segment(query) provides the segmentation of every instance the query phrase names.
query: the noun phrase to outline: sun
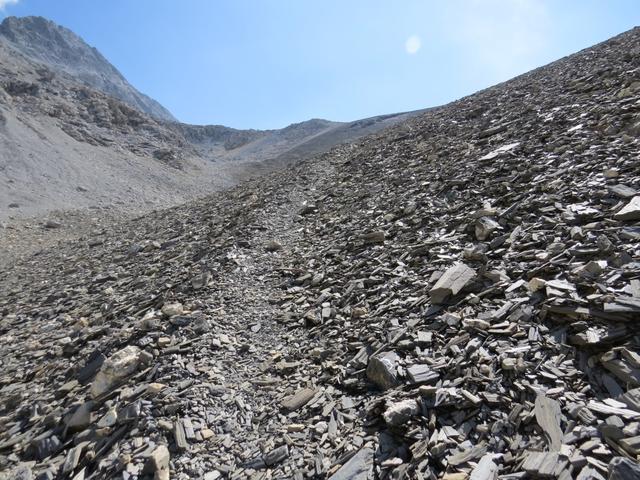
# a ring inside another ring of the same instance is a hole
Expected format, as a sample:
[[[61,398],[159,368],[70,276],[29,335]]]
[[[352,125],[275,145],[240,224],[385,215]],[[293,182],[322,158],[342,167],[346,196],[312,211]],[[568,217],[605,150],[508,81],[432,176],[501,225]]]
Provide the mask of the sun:
[[[420,50],[421,46],[421,41],[420,37],[416,35],[412,35],[406,40],[405,45],[405,49],[407,53],[412,55],[416,53]]]

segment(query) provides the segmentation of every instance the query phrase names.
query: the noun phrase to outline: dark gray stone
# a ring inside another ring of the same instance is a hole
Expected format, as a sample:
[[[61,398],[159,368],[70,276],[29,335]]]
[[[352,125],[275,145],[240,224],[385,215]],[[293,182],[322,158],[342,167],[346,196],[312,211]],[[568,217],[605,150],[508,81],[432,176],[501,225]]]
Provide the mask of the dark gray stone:
[[[608,472],[608,480],[640,480],[640,467],[638,463],[623,457],[616,457],[609,463]]]

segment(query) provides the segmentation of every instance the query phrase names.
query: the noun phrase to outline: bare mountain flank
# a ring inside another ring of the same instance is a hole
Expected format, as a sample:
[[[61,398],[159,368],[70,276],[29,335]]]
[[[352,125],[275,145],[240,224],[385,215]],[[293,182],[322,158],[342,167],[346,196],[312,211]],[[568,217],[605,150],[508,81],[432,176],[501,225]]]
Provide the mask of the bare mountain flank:
[[[180,123],[159,103],[136,90],[98,51],[69,30],[41,17],[7,17],[0,26],[0,220],[75,208],[106,208],[114,205],[133,210],[170,205],[229,186],[250,175],[272,170],[280,165],[321,153],[340,143],[352,141],[366,134],[377,131],[405,118],[407,114],[378,117],[351,123],[343,123],[314,119],[274,130],[240,130],[217,125],[199,126]]]
[[[112,64],[96,49],[85,43],[83,39],[70,30],[42,17],[7,17],[0,25],[0,38],[26,57],[48,66],[51,70],[64,72],[91,87],[117,99],[153,117],[163,120],[171,121],[176,120],[169,111],[156,101],[136,90]]]

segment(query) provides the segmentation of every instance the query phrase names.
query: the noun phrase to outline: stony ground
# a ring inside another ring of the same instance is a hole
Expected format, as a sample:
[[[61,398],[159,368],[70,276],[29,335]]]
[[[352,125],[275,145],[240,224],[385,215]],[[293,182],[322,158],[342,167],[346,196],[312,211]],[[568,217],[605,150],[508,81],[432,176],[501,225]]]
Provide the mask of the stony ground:
[[[8,268],[15,263],[25,259],[44,250],[55,248],[58,244],[87,237],[103,231],[106,226],[123,220],[141,215],[142,212],[137,213],[132,209],[112,208],[58,211],[50,211],[46,215],[22,218],[13,217],[0,222],[0,267]]]
[[[494,480],[498,478],[640,479],[640,340],[636,323],[640,313],[640,62],[640,30],[636,29],[608,42],[426,114],[366,140],[187,205],[119,222],[108,222],[82,236],[0,268],[0,359],[0,469],[7,478],[205,478],[258,479],[281,478]]]

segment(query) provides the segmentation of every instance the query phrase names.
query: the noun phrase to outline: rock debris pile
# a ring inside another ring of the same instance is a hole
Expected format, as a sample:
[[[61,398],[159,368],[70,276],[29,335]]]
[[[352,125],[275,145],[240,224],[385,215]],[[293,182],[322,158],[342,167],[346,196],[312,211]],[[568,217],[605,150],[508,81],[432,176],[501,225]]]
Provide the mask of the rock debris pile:
[[[640,477],[640,223],[640,30],[635,29],[600,45],[428,113],[354,145],[345,146],[283,172],[252,181],[214,197],[105,228],[19,262],[0,274],[0,359],[0,467],[6,478],[239,479],[412,479],[481,480],[535,478],[623,480]]]

